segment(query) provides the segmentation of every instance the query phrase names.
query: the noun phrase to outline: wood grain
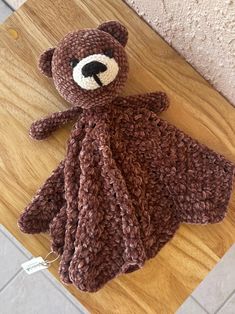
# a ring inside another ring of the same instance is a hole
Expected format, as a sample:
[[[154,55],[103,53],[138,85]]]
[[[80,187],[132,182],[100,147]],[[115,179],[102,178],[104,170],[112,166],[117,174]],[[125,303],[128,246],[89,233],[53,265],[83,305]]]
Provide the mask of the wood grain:
[[[50,245],[48,236],[42,235],[26,235],[19,232],[16,223],[18,216],[38,188],[48,176],[65,154],[65,143],[70,131],[70,126],[57,132],[46,141],[38,142],[32,141],[28,136],[28,130],[32,121],[49,113],[67,108],[69,106],[57,93],[51,81],[39,74],[36,65],[38,56],[45,49],[54,45],[67,32],[77,28],[94,27],[104,20],[118,19],[128,27],[130,38],[127,47],[130,63],[130,75],[124,94],[130,94],[160,90],[166,91],[170,98],[171,105],[168,111],[162,114],[164,118],[214,150],[223,154],[230,160],[235,161],[235,109],[218,93],[190,66],[134,13],[129,7],[119,0],[103,0],[97,1],[89,0],[45,1],[28,0],[1,28],[0,35],[0,136],[0,188],[1,192],[0,207],[0,220],[19,241],[36,256],[40,255],[45,256],[49,250]],[[118,277],[97,293],[82,293],[71,287],[67,287],[70,292],[93,313],[173,313],[207,274],[235,240],[235,199],[233,195],[226,218],[221,224],[204,226],[182,225],[173,240],[162,249],[158,256],[145,264],[144,268],[134,273]],[[49,269],[57,277],[58,262]]]

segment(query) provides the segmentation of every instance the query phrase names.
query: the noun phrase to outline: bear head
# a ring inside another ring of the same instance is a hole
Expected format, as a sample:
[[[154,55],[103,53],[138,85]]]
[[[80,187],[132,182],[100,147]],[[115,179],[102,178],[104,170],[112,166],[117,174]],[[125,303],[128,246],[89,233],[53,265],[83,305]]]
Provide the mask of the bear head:
[[[126,81],[128,72],[128,66],[127,57],[124,48],[127,42],[128,37],[128,33],[125,27],[118,22],[114,21],[110,21],[101,24],[97,29],[85,29],[76,31],[69,33],[58,43],[57,47],[49,49],[40,55],[39,64],[39,69],[45,75],[52,78],[56,88],[62,97],[71,104],[86,109],[96,106],[102,106],[111,102],[120,92]]]

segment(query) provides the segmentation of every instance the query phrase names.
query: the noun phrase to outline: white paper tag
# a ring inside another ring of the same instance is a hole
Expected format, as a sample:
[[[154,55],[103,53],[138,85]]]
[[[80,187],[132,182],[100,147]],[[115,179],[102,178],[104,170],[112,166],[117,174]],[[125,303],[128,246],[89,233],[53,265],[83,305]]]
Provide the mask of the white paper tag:
[[[41,270],[45,269],[49,267],[49,264],[41,257],[35,257],[37,258],[32,258],[32,259],[22,264],[21,266],[25,271],[29,275]]]

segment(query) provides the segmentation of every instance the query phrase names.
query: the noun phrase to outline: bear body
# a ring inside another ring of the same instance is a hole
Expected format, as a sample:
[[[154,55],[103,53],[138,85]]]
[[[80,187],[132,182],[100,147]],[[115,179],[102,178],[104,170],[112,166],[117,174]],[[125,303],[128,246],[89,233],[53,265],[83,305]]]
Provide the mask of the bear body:
[[[72,109],[35,122],[31,128],[30,135],[37,139],[43,139],[59,126],[74,118],[77,120],[70,136],[65,160],[61,162],[36,195],[19,219],[19,225],[22,231],[32,233],[49,231],[52,238],[52,250],[61,256],[59,273],[63,282],[72,284],[84,291],[97,291],[109,280],[122,273],[130,272],[142,267],[147,259],[152,258],[173,235],[181,223],[215,223],[221,221],[225,215],[233,183],[234,165],[223,157],[197,142],[158,116],[169,105],[165,94],[160,92],[124,97],[119,96],[119,91],[126,79],[128,67],[123,48],[127,40],[127,33],[123,26],[116,22],[108,22],[99,26],[101,30],[81,31],[75,34],[69,34],[58,46],[57,51],[53,52],[49,49],[51,64],[42,56],[40,60],[43,73],[53,77],[56,86],[62,96],[75,106]],[[115,58],[113,62],[102,56],[103,50],[108,58]],[[74,47],[78,47],[78,55],[74,58]],[[75,72],[70,71],[73,67],[79,65]],[[110,68],[112,73],[103,74]],[[95,33],[96,41],[91,41]]]

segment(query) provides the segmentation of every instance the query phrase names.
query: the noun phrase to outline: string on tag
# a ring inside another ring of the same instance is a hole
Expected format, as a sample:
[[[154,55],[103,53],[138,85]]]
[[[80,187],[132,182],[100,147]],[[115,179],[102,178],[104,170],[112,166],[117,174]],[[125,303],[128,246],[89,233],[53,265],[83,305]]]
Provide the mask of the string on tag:
[[[51,264],[57,260],[60,256],[59,255],[55,258],[51,260],[47,258],[52,254],[56,254],[52,251],[50,251],[43,260],[43,258],[41,256],[32,258],[32,259],[26,262],[25,262],[21,265],[25,272],[30,275],[34,273],[44,269],[49,268]]]
[[[44,262],[43,260],[42,265],[49,267],[52,263],[59,259],[60,256],[58,254],[57,257],[51,260],[48,260],[48,257],[53,254],[56,254],[52,251],[50,251],[46,256],[44,259]]]

